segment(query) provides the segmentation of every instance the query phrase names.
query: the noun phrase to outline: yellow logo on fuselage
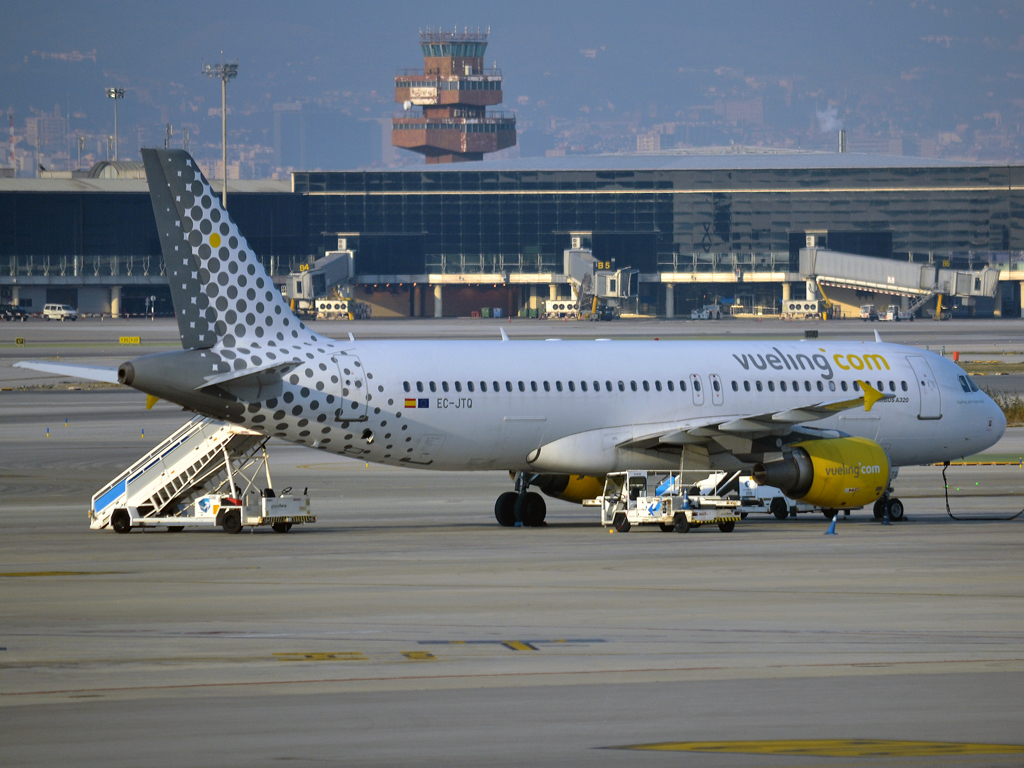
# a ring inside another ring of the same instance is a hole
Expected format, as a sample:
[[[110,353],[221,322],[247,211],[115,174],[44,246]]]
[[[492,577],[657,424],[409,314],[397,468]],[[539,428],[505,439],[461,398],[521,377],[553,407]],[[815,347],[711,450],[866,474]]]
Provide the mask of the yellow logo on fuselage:
[[[845,355],[841,354],[834,354],[833,359],[838,367],[844,370],[883,370],[881,369],[890,370],[890,367],[884,357],[878,354],[869,354],[861,356],[852,354]],[[843,362],[844,357],[848,365]]]

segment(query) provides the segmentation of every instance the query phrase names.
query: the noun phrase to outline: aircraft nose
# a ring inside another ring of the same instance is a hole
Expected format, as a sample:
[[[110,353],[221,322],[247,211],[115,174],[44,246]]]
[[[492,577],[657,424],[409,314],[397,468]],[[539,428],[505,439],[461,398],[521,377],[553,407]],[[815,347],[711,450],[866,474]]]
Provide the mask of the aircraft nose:
[[[996,402],[990,398],[990,405],[989,409],[992,422],[992,432],[1000,438],[1006,430],[1007,422],[1004,412]]]

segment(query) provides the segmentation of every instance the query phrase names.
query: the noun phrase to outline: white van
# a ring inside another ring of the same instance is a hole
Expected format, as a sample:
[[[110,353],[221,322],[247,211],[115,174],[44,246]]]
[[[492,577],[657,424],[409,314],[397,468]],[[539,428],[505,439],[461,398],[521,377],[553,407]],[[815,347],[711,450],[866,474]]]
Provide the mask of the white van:
[[[48,321],[52,319],[64,321],[65,320],[71,320],[73,321],[78,319],[78,314],[76,310],[68,305],[60,304],[45,304],[43,310],[43,318]]]

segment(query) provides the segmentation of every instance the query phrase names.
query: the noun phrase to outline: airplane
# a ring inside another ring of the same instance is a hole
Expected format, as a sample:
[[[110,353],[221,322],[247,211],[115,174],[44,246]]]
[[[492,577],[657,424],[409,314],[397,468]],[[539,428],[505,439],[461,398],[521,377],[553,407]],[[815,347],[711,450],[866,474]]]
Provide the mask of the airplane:
[[[182,150],[142,149],[142,153],[183,349],[128,359],[117,370],[42,361],[20,362],[20,367],[123,384],[158,399],[312,449],[391,466],[435,470],[508,470],[515,482],[495,502],[495,517],[500,526],[543,526],[547,507],[542,495],[577,502],[601,495],[605,475],[625,469],[674,470],[753,469],[755,480],[781,489],[788,497],[830,511],[872,506],[876,516],[903,517],[903,503],[892,494],[899,467],[939,462],[977,453],[999,441],[1007,423],[1001,410],[954,362],[917,348],[874,341],[712,341],[510,340],[503,329],[500,340],[344,340],[325,337],[296,318],[190,155]]]

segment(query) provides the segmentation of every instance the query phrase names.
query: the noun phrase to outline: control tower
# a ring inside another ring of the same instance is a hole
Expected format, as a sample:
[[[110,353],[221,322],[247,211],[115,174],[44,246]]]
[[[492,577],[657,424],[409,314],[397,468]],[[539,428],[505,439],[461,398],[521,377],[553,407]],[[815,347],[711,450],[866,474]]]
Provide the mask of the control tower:
[[[486,113],[486,106],[503,103],[501,70],[484,70],[484,58],[489,32],[427,30],[420,33],[424,65],[423,70],[400,70],[395,76],[395,100],[405,108],[393,118],[392,145],[424,154],[428,164],[482,160],[485,154],[516,145],[515,116],[511,113]]]

